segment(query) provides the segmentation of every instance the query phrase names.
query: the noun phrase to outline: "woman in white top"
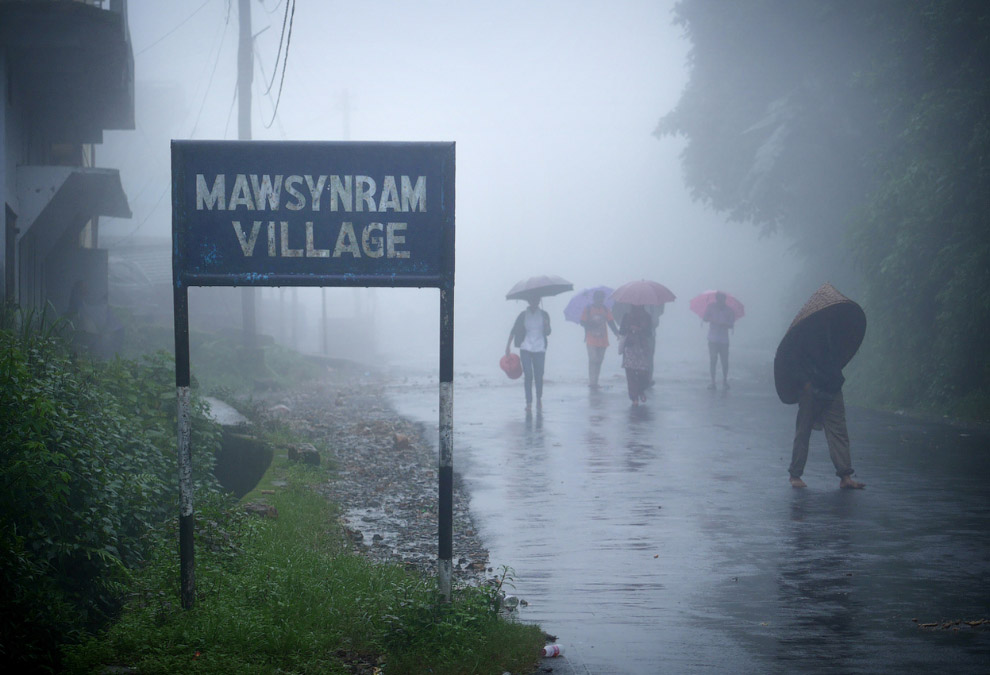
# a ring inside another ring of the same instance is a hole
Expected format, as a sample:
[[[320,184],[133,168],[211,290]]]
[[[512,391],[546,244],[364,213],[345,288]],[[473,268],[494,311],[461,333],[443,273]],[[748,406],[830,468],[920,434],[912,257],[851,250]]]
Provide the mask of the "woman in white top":
[[[542,409],[542,397],[547,337],[551,333],[549,313],[539,308],[540,296],[530,297],[528,307],[519,314],[509,334],[505,351],[508,355],[513,342],[520,351],[520,358],[523,369],[527,411],[531,409],[533,398],[533,384],[535,379],[536,399],[537,408]]]

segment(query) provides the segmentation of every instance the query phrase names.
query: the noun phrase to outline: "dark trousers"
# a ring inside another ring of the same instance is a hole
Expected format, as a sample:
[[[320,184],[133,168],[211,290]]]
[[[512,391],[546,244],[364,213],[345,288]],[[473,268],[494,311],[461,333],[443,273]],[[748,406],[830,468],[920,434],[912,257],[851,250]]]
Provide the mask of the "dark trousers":
[[[723,381],[727,380],[729,343],[724,343],[712,342],[708,342],[710,358],[710,371],[712,384],[716,378],[716,367],[718,359],[721,358],[722,366]]]
[[[637,401],[649,385],[650,379],[648,369],[643,369],[625,368],[626,374],[628,394],[631,401]]]
[[[789,469],[790,477],[800,478],[804,471],[809,449],[810,436],[816,421],[820,421],[825,433],[831,459],[836,471],[836,475],[841,478],[852,474],[849,438],[846,425],[844,402],[841,391],[832,399],[817,397],[811,390],[802,390],[800,395],[792,453],[792,459]]]
[[[521,359],[524,375],[524,382],[527,406],[531,405],[533,398],[533,385],[535,379],[536,398],[539,403],[542,397],[546,352],[532,352],[524,350],[520,350]]]

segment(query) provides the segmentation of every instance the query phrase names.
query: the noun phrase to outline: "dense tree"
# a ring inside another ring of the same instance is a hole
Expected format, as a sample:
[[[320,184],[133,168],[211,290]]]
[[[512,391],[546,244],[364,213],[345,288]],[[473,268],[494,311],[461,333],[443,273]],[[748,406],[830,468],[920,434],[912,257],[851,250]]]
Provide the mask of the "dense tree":
[[[737,219],[792,238],[807,264],[802,293],[826,280],[838,281],[864,301],[870,320],[865,357],[858,360],[876,402],[897,406],[966,405],[970,414],[985,415],[990,391],[990,358],[983,347],[990,327],[990,241],[987,236],[990,190],[987,161],[990,144],[990,4],[979,0],[878,0],[862,3],[839,0],[681,0],[675,14],[691,42],[689,82],[676,108],[661,119],[656,134],[681,134],[689,140],[682,157],[686,181],[695,198]]]

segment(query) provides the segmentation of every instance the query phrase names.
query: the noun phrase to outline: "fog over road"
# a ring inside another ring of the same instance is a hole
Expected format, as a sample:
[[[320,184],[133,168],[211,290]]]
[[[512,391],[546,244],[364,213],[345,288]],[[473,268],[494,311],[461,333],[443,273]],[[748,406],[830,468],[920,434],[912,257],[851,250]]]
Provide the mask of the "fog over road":
[[[985,482],[990,464],[987,433],[848,407],[855,475],[868,485],[864,491],[839,491],[822,433],[813,435],[804,491],[790,488],[787,472],[796,406],[783,406],[776,398],[764,354],[735,354],[730,390],[707,391],[707,355],[699,351],[699,362],[657,360],[656,385],[645,407],[631,408],[613,349],[609,353],[600,391],[588,390],[582,363],[554,361],[550,348],[543,414],[525,414],[521,381],[509,381],[497,369],[460,369],[455,376],[454,467],[470,486],[472,510],[494,566],[507,565],[514,571],[515,593],[529,603],[521,615],[559,637],[571,661],[592,673],[809,672],[985,672],[990,650],[990,606],[990,503]],[[437,427],[437,379],[428,375],[391,387],[391,397],[400,413]]]

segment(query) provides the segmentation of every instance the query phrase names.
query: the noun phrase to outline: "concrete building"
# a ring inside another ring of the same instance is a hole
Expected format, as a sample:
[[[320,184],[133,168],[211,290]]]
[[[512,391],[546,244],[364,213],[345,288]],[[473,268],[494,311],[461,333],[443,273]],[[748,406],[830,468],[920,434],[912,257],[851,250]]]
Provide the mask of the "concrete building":
[[[106,129],[135,129],[133,52],[128,31],[126,0],[0,0],[0,201],[4,206],[4,236],[0,238],[2,299],[26,309],[41,309],[50,302],[58,313],[66,312],[73,288],[85,288],[88,302],[106,302],[108,280],[107,251],[99,247],[99,216],[130,217],[130,210],[117,169],[98,168],[96,151]]]

